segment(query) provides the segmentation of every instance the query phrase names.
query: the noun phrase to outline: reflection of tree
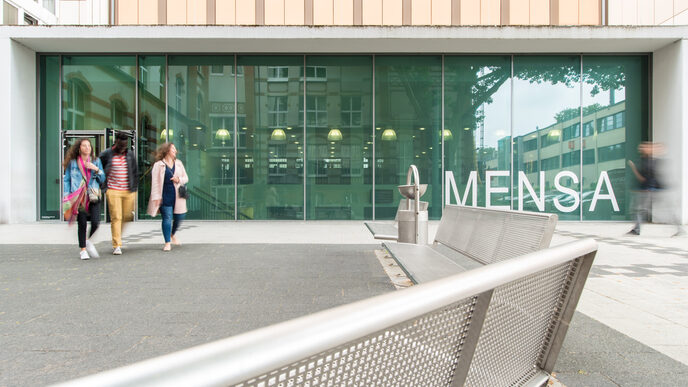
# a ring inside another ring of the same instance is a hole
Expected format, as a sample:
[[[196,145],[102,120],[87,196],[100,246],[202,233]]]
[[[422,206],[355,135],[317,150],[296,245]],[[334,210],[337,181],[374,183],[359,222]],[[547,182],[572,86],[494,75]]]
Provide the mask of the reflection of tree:
[[[557,123],[567,121],[579,117],[580,112],[579,108],[568,108],[563,110],[558,113],[556,113],[554,117]],[[591,105],[583,107],[583,115],[584,117],[600,110],[603,108],[599,103],[596,103]]]
[[[455,160],[449,160],[450,164],[459,168],[453,172],[465,177],[473,170],[478,170],[480,177],[485,167],[483,152],[475,152],[485,144],[476,144],[476,137],[481,137],[482,133],[475,134],[482,126],[484,120],[483,105],[492,103],[494,95],[506,82],[510,81],[512,68],[510,60],[502,58],[486,59],[480,63],[473,59],[469,59],[445,73],[445,103],[448,108],[445,114],[446,121],[452,123],[454,138],[459,143],[449,147],[454,153]],[[513,66],[514,78],[534,84],[548,84],[553,85],[562,84],[569,88],[579,87],[581,79],[580,65],[562,64],[553,63],[557,58],[537,62],[522,63],[518,66]],[[614,92],[627,84],[627,70],[625,66],[606,62],[587,64],[583,74],[583,82],[592,86],[590,95],[594,96],[603,91]],[[580,112],[579,108],[570,108],[555,114],[556,123],[579,117]],[[583,107],[583,115],[591,114],[603,108],[598,103]]]
[[[615,90],[619,89],[627,83],[627,72],[623,65],[613,65],[605,64],[603,65],[587,65],[583,77],[584,82],[593,86],[590,92],[591,96],[597,95],[600,91]]]

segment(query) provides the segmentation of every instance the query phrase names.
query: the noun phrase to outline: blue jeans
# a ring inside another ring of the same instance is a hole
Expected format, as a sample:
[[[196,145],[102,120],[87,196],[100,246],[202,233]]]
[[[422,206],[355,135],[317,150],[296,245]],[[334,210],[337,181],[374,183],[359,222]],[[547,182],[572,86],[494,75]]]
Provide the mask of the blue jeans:
[[[173,214],[173,206],[161,206],[160,210],[162,217],[162,230],[165,242],[166,243],[170,243],[171,235],[175,235],[178,228],[185,216],[185,214]]]

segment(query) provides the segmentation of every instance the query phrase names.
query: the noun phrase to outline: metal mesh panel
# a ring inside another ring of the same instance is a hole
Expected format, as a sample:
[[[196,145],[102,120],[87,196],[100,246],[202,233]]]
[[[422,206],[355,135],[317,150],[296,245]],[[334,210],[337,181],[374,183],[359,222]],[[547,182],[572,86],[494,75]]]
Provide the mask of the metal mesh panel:
[[[441,222],[436,235],[435,240],[443,244],[453,248],[459,251],[465,251],[470,241],[474,226],[479,216],[477,212],[465,207],[460,208],[456,206],[446,206],[443,213]]]
[[[503,213],[485,212],[480,214],[479,220],[476,224],[470,241],[466,250],[469,255],[483,261],[490,261],[494,255],[501,241],[504,232],[505,224],[508,220]]]
[[[449,386],[451,382],[469,328],[477,297],[472,297],[433,312],[319,354],[236,385],[236,387],[280,387],[351,386]]]
[[[523,384],[538,372],[544,351],[548,347],[552,329],[561,312],[562,302],[575,269],[571,261],[497,288],[491,301],[466,382],[466,386],[518,386]]]
[[[482,208],[473,208],[451,205],[446,205],[435,240],[458,251],[463,252],[484,264],[500,261],[536,251],[546,246],[542,245],[544,238],[549,236],[548,228],[551,224],[550,216],[509,211],[488,211]]]
[[[518,216],[517,219],[510,217],[505,228],[503,237],[495,254],[488,263],[501,261],[536,251],[544,246],[541,246],[549,221],[547,218],[522,216]]]

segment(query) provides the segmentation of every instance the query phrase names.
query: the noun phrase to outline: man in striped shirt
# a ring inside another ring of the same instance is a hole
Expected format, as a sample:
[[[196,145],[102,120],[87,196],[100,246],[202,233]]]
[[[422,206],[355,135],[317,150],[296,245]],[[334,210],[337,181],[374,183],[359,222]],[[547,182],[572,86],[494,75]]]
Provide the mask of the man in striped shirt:
[[[138,178],[138,169],[135,154],[129,149],[128,142],[129,138],[125,133],[119,132],[115,137],[115,142],[113,147],[101,153],[100,158],[106,173],[106,195],[111,222],[113,255],[122,255],[122,223],[133,220]]]

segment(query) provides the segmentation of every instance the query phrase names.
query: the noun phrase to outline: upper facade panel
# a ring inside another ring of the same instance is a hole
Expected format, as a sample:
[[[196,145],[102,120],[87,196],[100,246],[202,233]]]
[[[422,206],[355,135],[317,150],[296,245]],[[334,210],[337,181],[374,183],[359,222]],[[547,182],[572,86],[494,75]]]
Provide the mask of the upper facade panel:
[[[0,0],[3,4],[0,14],[5,25],[39,24],[86,25],[177,25],[294,26],[557,26],[589,26],[622,25],[627,26],[688,25],[688,0],[81,0],[77,1],[57,0]]]
[[[112,25],[242,25],[363,26],[434,25],[438,26],[463,25],[469,26],[490,25],[603,25],[605,6],[603,0],[385,0],[115,0],[112,12]]]

